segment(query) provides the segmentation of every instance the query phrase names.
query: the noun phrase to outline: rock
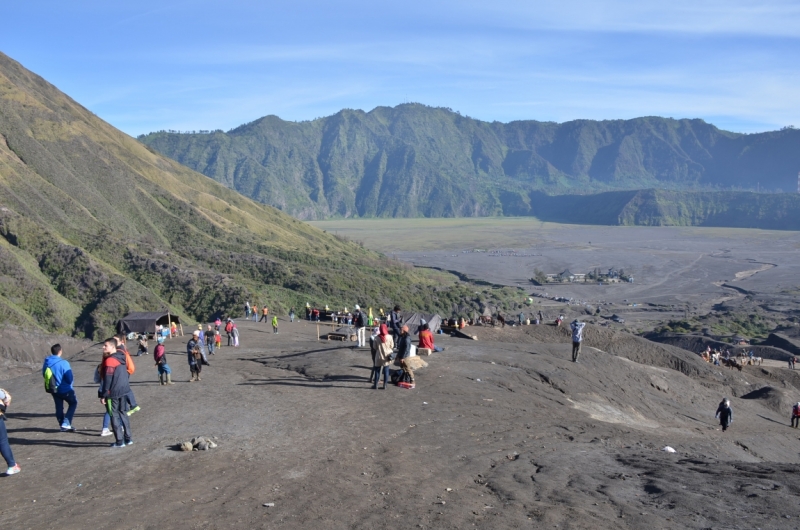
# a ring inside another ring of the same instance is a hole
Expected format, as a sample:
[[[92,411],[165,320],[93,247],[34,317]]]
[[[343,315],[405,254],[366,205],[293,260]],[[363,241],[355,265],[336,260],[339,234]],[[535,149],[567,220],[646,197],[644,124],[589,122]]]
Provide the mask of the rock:
[[[275,505],[275,503],[264,503],[263,506],[266,507],[274,507]]]
[[[666,446],[661,450],[670,453],[676,453],[676,450],[673,448],[669,446]]]
[[[218,444],[212,441],[209,441],[208,443],[208,447],[211,449],[215,448],[219,445]]]
[[[179,444],[179,447],[181,451],[192,451],[193,446],[191,442],[186,441]]]
[[[197,444],[197,449],[201,451],[204,451],[209,449],[208,443],[206,441],[202,441]]]

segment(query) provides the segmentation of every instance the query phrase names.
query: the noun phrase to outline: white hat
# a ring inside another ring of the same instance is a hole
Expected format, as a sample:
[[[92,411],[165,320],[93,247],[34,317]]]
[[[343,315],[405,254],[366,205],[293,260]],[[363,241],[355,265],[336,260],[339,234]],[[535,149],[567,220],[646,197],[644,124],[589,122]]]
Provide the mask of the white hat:
[[[200,331],[198,330],[194,330],[193,335],[194,336],[198,336],[200,335]]]
[[[357,304],[356,303],[355,308],[356,310],[360,310],[360,306]]]

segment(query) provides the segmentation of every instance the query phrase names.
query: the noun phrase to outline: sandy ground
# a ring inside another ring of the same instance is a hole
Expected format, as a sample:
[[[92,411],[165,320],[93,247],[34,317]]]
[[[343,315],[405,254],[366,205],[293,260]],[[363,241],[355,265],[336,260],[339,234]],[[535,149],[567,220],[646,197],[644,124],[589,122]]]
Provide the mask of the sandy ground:
[[[800,527],[800,431],[789,429],[787,404],[798,399],[800,373],[777,367],[748,367],[742,372],[716,370],[686,351],[598,328],[589,328],[580,364],[569,362],[569,336],[563,328],[534,326],[512,329],[472,328],[479,341],[436,336],[447,351],[429,357],[430,366],[418,372],[417,389],[372,390],[367,383],[369,353],[338,342],[317,341],[314,325],[283,322],[278,336],[265,324],[241,323],[243,348],[224,348],[203,371],[201,383],[190,383],[182,343],[171,342],[168,349],[177,385],[160,387],[150,357],[138,358],[132,385],[143,410],[131,417],[135,445],[122,449],[108,449],[109,439],[98,437],[103,412],[90,377],[100,355],[92,350],[71,361],[78,383],[77,433],[60,433],[38,374],[1,382],[16,397],[7,423],[14,452],[24,471],[18,475],[0,478],[0,528],[311,528],[789,528]],[[217,437],[219,448],[206,452],[182,453],[172,449],[176,442],[197,435]],[[719,431],[713,414],[723,394],[732,398],[736,421],[728,432]],[[660,450],[667,445],[677,449],[674,455]]]

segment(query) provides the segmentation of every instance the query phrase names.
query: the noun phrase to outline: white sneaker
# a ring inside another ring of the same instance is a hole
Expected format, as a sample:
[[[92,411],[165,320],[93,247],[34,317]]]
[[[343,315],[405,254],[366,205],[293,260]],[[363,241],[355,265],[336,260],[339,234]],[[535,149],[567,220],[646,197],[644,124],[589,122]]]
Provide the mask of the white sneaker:
[[[113,432],[107,428],[102,429],[100,436],[102,436],[100,437],[110,436],[114,433]]]
[[[19,473],[21,470],[20,466],[16,463],[13,467],[9,467],[6,472],[6,475],[10,476],[11,475]]]

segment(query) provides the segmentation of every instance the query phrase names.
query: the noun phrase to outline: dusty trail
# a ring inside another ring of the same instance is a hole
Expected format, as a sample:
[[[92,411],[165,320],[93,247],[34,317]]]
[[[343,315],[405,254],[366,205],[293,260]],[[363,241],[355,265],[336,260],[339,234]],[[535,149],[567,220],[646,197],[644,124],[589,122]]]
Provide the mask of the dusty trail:
[[[418,373],[418,389],[371,390],[366,381],[369,352],[315,339],[316,329],[304,323],[282,323],[279,336],[262,324],[241,323],[243,348],[224,348],[203,373],[203,382],[190,384],[181,343],[171,342],[168,349],[178,385],[161,388],[148,358],[139,358],[133,386],[143,410],[132,417],[135,445],[118,451],[106,448],[108,439],[97,437],[102,414],[90,376],[96,361],[88,355],[74,363],[80,401],[75,434],[57,432],[50,398],[42,391],[38,374],[2,382],[16,397],[8,425],[13,448],[24,469],[20,475],[0,478],[3,495],[0,517],[1,528],[25,528],[56,524],[62,529],[104,526],[131,528],[301,528],[464,527],[507,528],[547,525],[563,528],[632,528],[783,527],[800,517],[796,496],[800,491],[800,441],[785,416],[758,400],[735,398],[770,383],[791,394],[800,385],[786,369],[752,367],[741,373],[716,371],[687,352],[598,328],[587,328],[587,343],[580,364],[569,363],[569,337],[564,329],[544,325],[513,329],[473,328],[479,342],[436,336],[447,351],[430,357],[430,366]],[[722,394],[733,397],[737,421],[728,433],[718,431],[712,414]],[[195,435],[218,436],[219,449],[189,454],[171,450],[173,443]],[[677,448],[677,455],[659,451],[665,444]]]

